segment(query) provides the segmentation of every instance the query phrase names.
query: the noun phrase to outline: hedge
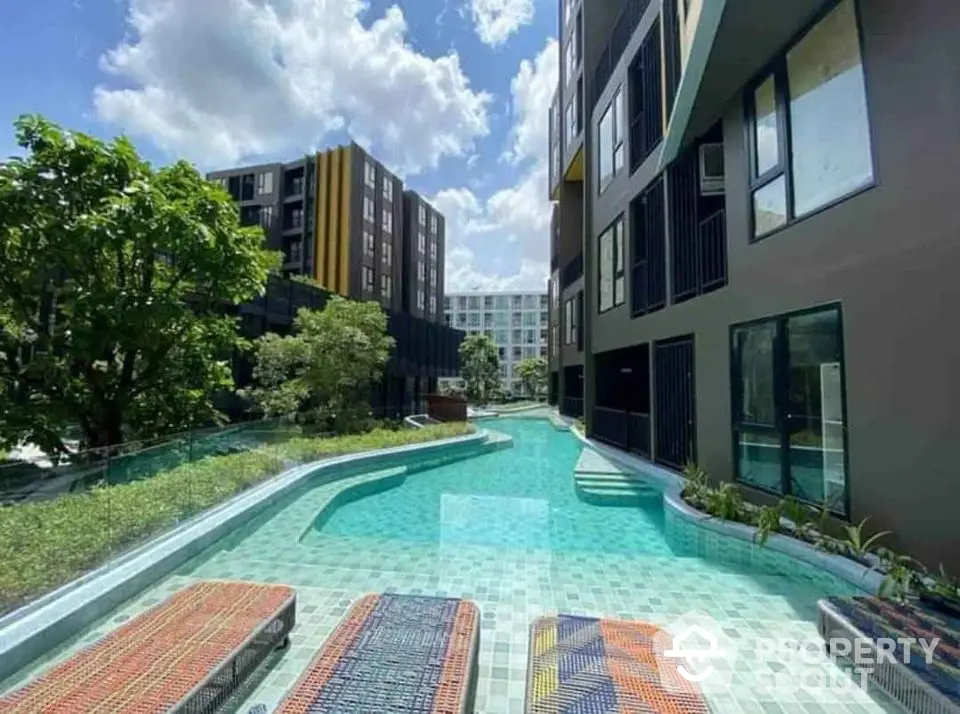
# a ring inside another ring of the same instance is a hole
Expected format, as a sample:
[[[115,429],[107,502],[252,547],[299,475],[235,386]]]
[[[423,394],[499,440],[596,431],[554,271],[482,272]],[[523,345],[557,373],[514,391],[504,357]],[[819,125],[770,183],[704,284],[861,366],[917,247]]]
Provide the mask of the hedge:
[[[210,457],[182,465],[144,480],[113,486],[99,485],[81,494],[65,495],[54,500],[18,504],[0,508],[0,612],[8,611],[83,574],[119,554],[167,530],[179,522],[224,501],[297,463],[307,463],[329,456],[380,449],[463,435],[473,430],[468,423],[450,423],[419,429],[392,430],[378,429],[362,434],[328,438],[295,438],[281,444],[229,455]]]

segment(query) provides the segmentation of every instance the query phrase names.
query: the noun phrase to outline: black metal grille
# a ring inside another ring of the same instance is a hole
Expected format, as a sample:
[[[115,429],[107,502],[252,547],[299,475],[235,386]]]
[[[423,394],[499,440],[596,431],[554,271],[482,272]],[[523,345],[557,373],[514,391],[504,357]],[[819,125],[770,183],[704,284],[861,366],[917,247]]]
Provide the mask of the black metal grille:
[[[583,398],[571,397],[564,397],[562,401],[562,414],[574,418],[579,418],[583,416]]]
[[[594,407],[593,414],[592,436],[600,440],[618,447],[638,453],[646,457],[650,456],[650,420],[647,414],[603,407]]]
[[[561,289],[566,289],[583,275],[583,253],[579,253],[564,266],[561,277]]]
[[[185,714],[211,714],[217,711],[236,694],[246,680],[275,649],[286,645],[288,636],[295,623],[295,598],[271,621],[248,641],[236,655],[194,691],[176,710]]]
[[[661,175],[631,204],[632,259],[631,314],[637,316],[663,308],[666,304],[666,245],[664,182]]]
[[[664,0],[662,13],[663,19],[665,76],[666,84],[666,109],[667,117],[670,117],[676,98],[682,73],[680,33],[677,0]]]
[[[671,224],[671,250],[673,286],[673,301],[677,303],[724,286],[727,282],[727,255],[725,213],[722,209],[715,209],[716,204],[722,205],[722,197],[700,197],[698,151],[696,146],[678,160],[669,170],[669,205]],[[702,221],[700,216],[709,213]]]
[[[575,310],[577,328],[576,341],[577,351],[583,351],[584,347],[584,333],[585,329],[583,292],[582,290],[577,292]]]
[[[660,142],[663,132],[660,22],[658,18],[654,23],[639,49],[629,71],[630,102],[630,150],[631,172],[635,171],[652,152]]]
[[[625,51],[627,46],[643,15],[650,3],[650,0],[624,0],[621,13],[611,33],[610,39],[603,51],[594,71],[594,81],[591,102],[591,109],[595,107],[604,91],[614,69]]]
[[[654,344],[655,416],[656,461],[678,470],[682,469],[688,461],[695,461],[697,457],[696,438],[695,405],[694,344],[693,335]]]

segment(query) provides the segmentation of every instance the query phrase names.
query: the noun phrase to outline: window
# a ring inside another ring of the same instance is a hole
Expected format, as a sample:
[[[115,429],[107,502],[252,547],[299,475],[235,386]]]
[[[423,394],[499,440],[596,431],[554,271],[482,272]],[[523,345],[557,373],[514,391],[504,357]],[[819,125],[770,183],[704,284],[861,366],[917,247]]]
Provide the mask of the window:
[[[302,227],[303,223],[303,211],[302,207],[293,207],[288,215],[289,217],[289,221],[286,228],[291,229],[298,229]]]
[[[515,327],[520,327],[522,324],[522,313],[515,312],[511,314],[511,325]]]
[[[381,287],[382,297],[386,300],[392,300],[392,276],[385,274],[381,274]]]
[[[848,508],[844,380],[841,309],[837,306],[794,313],[734,327],[731,332],[732,398],[736,478],[759,489],[826,506],[835,513],[846,514]]]
[[[468,309],[468,302],[467,297],[462,296],[458,298],[458,305],[460,310],[464,310]]]
[[[518,343],[522,342],[523,334],[522,330],[514,329],[512,332],[512,337],[511,341],[514,343]]]
[[[430,230],[431,234],[435,236],[438,232],[438,218],[436,214],[431,213],[430,220]]]
[[[547,294],[542,294],[539,298],[539,306],[541,310],[547,310],[549,305],[549,300]]]
[[[437,259],[437,246],[435,240],[431,240],[429,246],[429,253],[431,262],[435,263]]]
[[[572,15],[572,11],[574,4],[576,0],[563,0],[564,12],[564,24],[569,23]]]
[[[565,128],[566,144],[568,147],[579,134],[577,104],[577,94],[567,105],[565,117]]]
[[[371,198],[364,196],[364,218],[366,221],[373,222],[375,219],[374,203]]]
[[[551,306],[553,311],[559,310],[560,292],[559,284],[560,282],[560,275],[559,270],[553,272],[550,283],[551,291]]]
[[[565,47],[564,55],[565,57],[565,78],[568,83],[579,67],[579,39],[578,26],[575,26],[573,31]]]
[[[273,179],[274,177],[272,172],[258,173],[256,179],[256,194],[259,195],[269,194],[273,192]]]
[[[512,309],[521,310],[523,306],[523,300],[522,296],[513,296],[511,301]]]
[[[477,313],[470,313],[468,317],[468,322],[469,326],[474,327],[480,327],[480,315]]]
[[[435,295],[431,293],[429,300],[429,314],[432,315],[436,313],[437,299]]]
[[[384,208],[382,212],[382,224],[383,230],[387,233],[392,233],[393,225],[393,216],[392,211],[388,208]]]
[[[417,295],[417,309],[422,313],[425,309],[425,294],[423,289],[419,289]]]
[[[382,260],[384,264],[388,266],[392,266],[392,244],[385,240],[382,244]]]
[[[546,325],[548,321],[548,314],[545,310],[540,313],[540,321],[541,325]]]
[[[525,343],[535,343],[536,341],[537,331],[528,329],[525,333]]]
[[[365,160],[365,184],[370,188],[376,188],[376,169],[374,165],[370,160]]]
[[[479,297],[475,296],[470,296],[469,301],[469,309],[474,310],[480,310],[480,302]]]
[[[445,297],[443,301],[444,309],[445,311],[449,311],[451,307],[451,301],[450,297]]]
[[[383,196],[384,200],[388,202],[392,202],[393,198],[393,183],[392,179],[388,175],[384,175],[382,183],[383,189]]]
[[[363,265],[363,288],[366,293],[373,294],[375,287],[375,274],[373,269]]]
[[[572,297],[564,303],[564,324],[565,328],[564,345],[574,344],[577,340],[577,326],[575,308],[575,301]]]
[[[418,261],[417,268],[417,274],[419,282],[425,282],[425,267],[422,261]]]
[[[467,317],[466,313],[457,313],[457,326],[465,326],[467,323]]]
[[[426,210],[425,206],[421,203],[418,207],[418,222],[420,226],[426,226]]]
[[[261,207],[260,215],[259,217],[261,226],[268,230],[272,227],[274,214],[274,207],[267,205]]]
[[[624,251],[623,218],[621,215],[600,237],[598,244],[599,256],[599,312],[604,312],[623,303],[625,299],[624,268]]]
[[[425,254],[426,250],[426,235],[422,232],[418,232],[418,251],[421,255]]]
[[[436,267],[431,267],[430,272],[430,283],[432,286],[436,286],[438,276]]]
[[[364,238],[364,256],[372,261],[375,256],[375,249],[376,241],[373,233],[369,228],[364,228],[363,234]]]
[[[622,89],[618,89],[611,102],[603,114],[599,126],[599,190],[601,194],[608,184],[623,167],[624,159],[624,149],[623,142],[626,124]]]
[[[522,359],[522,346],[512,346],[512,356],[514,360],[518,360]]]
[[[747,94],[747,119],[750,130],[750,178],[752,193],[753,237],[758,238],[872,185],[874,180],[873,163],[865,85],[854,0],[843,0],[802,37]]]

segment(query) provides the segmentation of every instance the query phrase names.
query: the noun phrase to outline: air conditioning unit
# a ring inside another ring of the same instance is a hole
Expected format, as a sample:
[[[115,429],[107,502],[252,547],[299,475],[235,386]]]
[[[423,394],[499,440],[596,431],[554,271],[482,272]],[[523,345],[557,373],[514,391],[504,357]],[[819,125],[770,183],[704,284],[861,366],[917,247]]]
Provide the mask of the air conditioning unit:
[[[699,171],[700,191],[703,196],[723,195],[725,181],[723,143],[702,143],[699,148]]]

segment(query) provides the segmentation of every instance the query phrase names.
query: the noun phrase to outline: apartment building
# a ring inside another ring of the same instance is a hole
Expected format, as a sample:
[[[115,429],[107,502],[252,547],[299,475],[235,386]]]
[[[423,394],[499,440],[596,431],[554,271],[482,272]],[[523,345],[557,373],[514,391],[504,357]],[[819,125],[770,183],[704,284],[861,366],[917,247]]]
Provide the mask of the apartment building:
[[[526,358],[547,358],[548,324],[548,297],[545,292],[489,292],[452,293],[444,298],[444,312],[446,324],[469,334],[484,333],[497,344],[499,354],[501,383],[504,392],[519,395],[523,393],[523,385],[517,372],[518,365]],[[450,384],[462,388],[460,379],[440,379],[441,384]]]
[[[208,178],[219,181],[238,203],[242,224],[263,226],[267,247],[283,253],[282,272],[283,276],[306,275],[317,282],[325,294],[336,294],[357,300],[377,301],[388,311],[391,333],[397,341],[397,350],[377,400],[394,411],[408,412],[420,409],[421,396],[436,390],[436,378],[457,373],[456,349],[463,335],[444,326],[439,312],[443,301],[445,218],[415,192],[404,189],[403,182],[355,142],[290,162],[241,167],[209,173]],[[292,301],[278,286],[272,314],[285,316]],[[325,304],[325,297],[300,296],[300,305]],[[281,325],[262,325],[262,329],[290,329]]]
[[[953,450],[960,418],[960,344],[942,322],[960,298],[955,266],[960,265],[960,222],[952,179],[960,158],[960,84],[957,73],[960,5],[926,0],[905,4],[890,0],[683,0],[560,0],[561,74],[550,112],[550,198],[557,202],[552,229],[551,329],[577,332],[574,344],[550,345],[551,397],[568,414],[583,414],[591,435],[675,470],[694,459],[719,478],[734,480],[758,503],[786,494],[831,508],[837,519],[895,531],[890,541],[933,565],[960,567],[960,534],[953,508],[958,479]],[[572,299],[583,303],[582,313],[558,308]]]

